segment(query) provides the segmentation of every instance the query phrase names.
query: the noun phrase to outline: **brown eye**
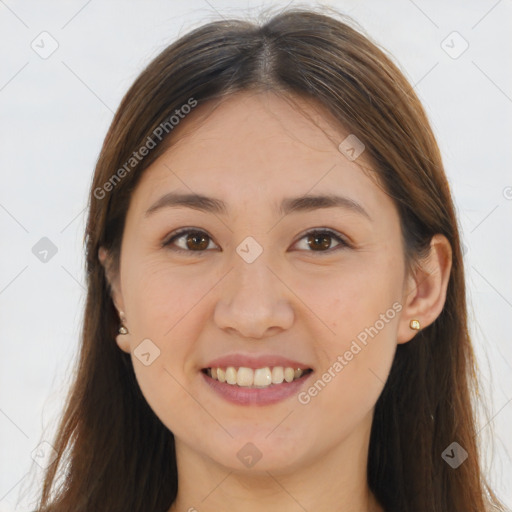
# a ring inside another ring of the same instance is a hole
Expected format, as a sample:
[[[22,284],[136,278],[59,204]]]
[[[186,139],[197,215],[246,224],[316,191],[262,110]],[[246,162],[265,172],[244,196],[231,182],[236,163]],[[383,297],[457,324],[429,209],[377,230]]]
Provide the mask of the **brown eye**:
[[[329,249],[332,241],[332,236],[328,234],[323,234],[319,235],[315,234],[311,234],[313,235],[308,235],[308,244],[310,248],[315,249],[319,248],[322,249]]]
[[[204,250],[209,246],[208,240],[208,236],[200,233],[192,232],[194,233],[188,234],[185,238],[185,242],[188,249],[195,250]]]
[[[314,230],[304,235],[300,240],[306,239],[306,247],[310,249],[308,252],[318,252],[323,253],[328,252],[332,252],[345,247],[349,247],[349,245],[341,236],[334,232],[329,230]],[[337,246],[331,247],[333,240],[337,242]]]
[[[210,244],[211,239],[208,234],[200,230],[184,229],[174,234],[168,241],[164,242],[163,246],[169,246],[176,245],[177,247],[172,249],[179,252],[203,252],[207,250]]]

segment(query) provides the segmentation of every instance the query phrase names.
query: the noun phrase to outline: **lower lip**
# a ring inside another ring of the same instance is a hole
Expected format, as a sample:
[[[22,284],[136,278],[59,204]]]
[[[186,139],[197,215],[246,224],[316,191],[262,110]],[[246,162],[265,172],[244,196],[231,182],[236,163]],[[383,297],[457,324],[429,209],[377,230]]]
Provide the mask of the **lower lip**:
[[[311,372],[300,378],[289,383],[285,382],[277,385],[271,385],[265,388],[249,388],[220,382],[201,372],[204,379],[211,389],[223,398],[228,401],[238,405],[270,405],[282,401],[299,392],[299,390],[307,381],[313,372]]]

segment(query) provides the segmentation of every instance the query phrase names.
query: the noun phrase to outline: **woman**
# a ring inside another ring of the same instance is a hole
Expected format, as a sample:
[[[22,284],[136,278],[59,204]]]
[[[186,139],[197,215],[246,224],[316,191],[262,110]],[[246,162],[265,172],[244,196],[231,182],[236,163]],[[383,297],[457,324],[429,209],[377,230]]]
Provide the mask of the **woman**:
[[[139,76],[122,101],[106,137],[93,177],[86,234],[88,294],[77,375],[54,444],[59,456],[47,471],[39,511],[213,511],[228,510],[385,512],[504,510],[481,475],[472,395],[475,389],[474,362],[467,324],[464,275],[457,221],[439,150],[422,107],[410,84],[381,49],[346,23],[329,16],[303,10],[289,10],[259,25],[233,20],[210,23],[187,34],[163,51]]]

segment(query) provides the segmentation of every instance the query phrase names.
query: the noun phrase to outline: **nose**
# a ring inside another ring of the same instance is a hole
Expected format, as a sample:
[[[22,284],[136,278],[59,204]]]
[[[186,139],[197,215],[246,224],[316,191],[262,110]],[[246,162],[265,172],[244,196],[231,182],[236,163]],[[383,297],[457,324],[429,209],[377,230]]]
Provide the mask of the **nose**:
[[[250,339],[263,339],[277,334],[290,328],[294,320],[294,312],[289,300],[293,295],[283,281],[268,264],[262,254],[254,263],[248,263],[242,260],[235,262],[235,267],[221,284],[220,297],[215,307],[214,320],[218,327],[237,336]]]

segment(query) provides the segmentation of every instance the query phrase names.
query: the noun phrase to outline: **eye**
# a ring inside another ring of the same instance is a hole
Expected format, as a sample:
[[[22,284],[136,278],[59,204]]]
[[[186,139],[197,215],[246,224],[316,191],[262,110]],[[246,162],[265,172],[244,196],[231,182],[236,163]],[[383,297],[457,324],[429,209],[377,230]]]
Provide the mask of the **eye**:
[[[303,235],[300,240],[306,239],[306,246],[314,250],[306,252],[319,252],[323,253],[328,252],[332,252],[351,246],[340,234],[328,229],[315,229],[317,230],[312,230]],[[339,244],[333,248],[331,246],[333,238]]]
[[[186,253],[203,253],[210,247],[211,238],[205,231],[193,228],[183,228],[172,234],[162,245],[164,247],[170,247],[172,251]],[[305,233],[298,241],[306,239],[306,247],[313,250],[306,252],[332,252],[351,246],[340,234],[328,229],[316,229]],[[331,247],[333,238],[339,244],[333,248]],[[171,247],[173,245],[177,245],[179,247]]]
[[[206,250],[210,244],[207,240],[211,240],[210,236],[202,230],[189,228],[183,228],[172,234],[170,239],[169,239],[163,243],[163,247],[171,246],[176,241],[181,241],[178,248],[171,248],[175,251],[184,253],[189,252],[202,252]]]

